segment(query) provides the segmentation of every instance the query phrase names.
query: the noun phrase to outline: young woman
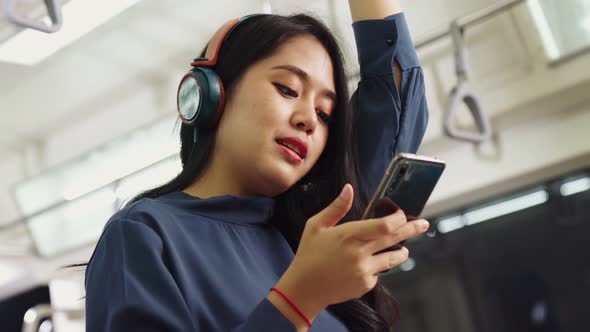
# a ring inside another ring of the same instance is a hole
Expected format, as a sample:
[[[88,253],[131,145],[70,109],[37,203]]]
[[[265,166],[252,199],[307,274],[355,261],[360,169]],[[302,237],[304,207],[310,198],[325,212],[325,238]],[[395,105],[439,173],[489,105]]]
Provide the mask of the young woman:
[[[350,105],[342,57],[334,37],[323,24],[306,15],[285,16],[259,15],[240,20],[229,32],[217,34],[194,66],[211,68],[225,87],[219,106],[214,106],[209,120],[189,124],[186,108],[210,107],[210,98],[185,92],[185,79],[179,91],[179,108],[184,121],[180,129],[182,172],[168,183],[139,195],[108,221],[86,270],[86,331],[330,331],[392,331],[397,317],[397,305],[378,281],[378,274],[402,263],[409,257],[407,249],[375,254],[381,250],[426,231],[428,224],[424,219],[408,222],[402,210],[383,218],[358,221],[368,194],[372,192],[394,154],[403,151],[415,152],[423,136],[427,118],[421,71],[397,0],[349,0],[361,68],[361,81]]]

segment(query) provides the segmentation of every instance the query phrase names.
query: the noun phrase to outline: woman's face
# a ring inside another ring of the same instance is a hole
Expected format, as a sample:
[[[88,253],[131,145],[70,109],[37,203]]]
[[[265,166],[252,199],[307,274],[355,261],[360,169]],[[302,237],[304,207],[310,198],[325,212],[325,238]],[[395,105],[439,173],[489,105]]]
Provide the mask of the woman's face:
[[[335,103],[335,92],[332,63],[329,55],[317,39],[308,35],[290,38],[271,56],[254,64],[247,69],[242,77],[228,94],[228,99],[218,127],[214,155],[214,167],[221,167],[226,178],[239,185],[243,194],[254,195],[274,196],[286,190],[307,174],[317,161],[326,144],[329,130],[328,125],[329,117],[333,115]]]

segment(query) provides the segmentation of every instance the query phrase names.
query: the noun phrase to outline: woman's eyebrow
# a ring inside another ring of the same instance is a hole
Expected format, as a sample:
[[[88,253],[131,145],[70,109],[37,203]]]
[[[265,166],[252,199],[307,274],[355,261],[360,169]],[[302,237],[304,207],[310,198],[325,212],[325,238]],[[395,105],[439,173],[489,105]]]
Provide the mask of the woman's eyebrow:
[[[309,83],[311,79],[310,78],[309,74],[300,68],[296,66],[292,65],[279,65],[281,66],[276,66],[272,68],[273,70],[278,69],[288,70],[296,75],[303,81]],[[336,93],[330,90],[326,90],[326,95],[335,102],[336,100]]]

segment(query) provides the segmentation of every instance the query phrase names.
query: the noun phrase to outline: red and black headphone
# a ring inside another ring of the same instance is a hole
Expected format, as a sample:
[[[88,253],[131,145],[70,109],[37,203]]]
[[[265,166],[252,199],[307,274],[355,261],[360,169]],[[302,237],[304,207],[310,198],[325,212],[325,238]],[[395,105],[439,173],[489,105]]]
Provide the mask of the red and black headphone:
[[[197,58],[191,63],[192,69],[181,79],[177,94],[177,109],[182,122],[195,128],[195,142],[196,140],[196,129],[205,129],[214,127],[217,123],[223,111],[225,103],[225,92],[223,83],[219,77],[212,68],[217,64],[219,51],[224,42],[232,31],[241,23],[252,17],[260,16],[265,14],[255,14],[230,20],[218,29],[209,43],[204,58]]]

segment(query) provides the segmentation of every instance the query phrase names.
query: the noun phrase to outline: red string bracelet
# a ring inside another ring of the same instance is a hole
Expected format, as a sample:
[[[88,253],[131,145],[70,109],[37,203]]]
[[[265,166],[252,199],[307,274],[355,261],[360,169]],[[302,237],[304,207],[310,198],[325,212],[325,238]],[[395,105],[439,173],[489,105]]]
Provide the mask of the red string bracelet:
[[[290,299],[284,294],[276,288],[274,288],[274,287],[270,289],[270,291],[274,291],[280,295],[297,313],[306,323],[310,328],[312,325],[308,318],[304,315]]]

